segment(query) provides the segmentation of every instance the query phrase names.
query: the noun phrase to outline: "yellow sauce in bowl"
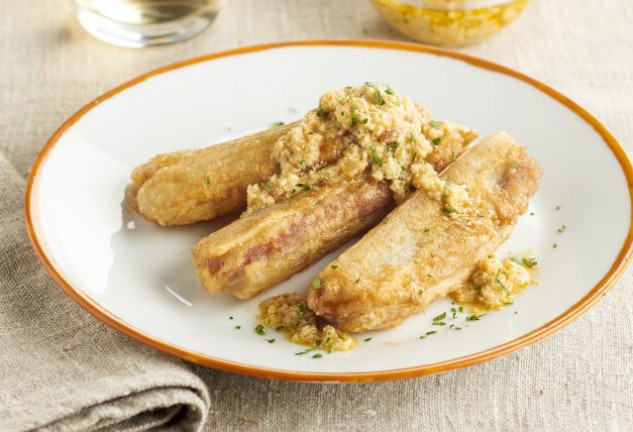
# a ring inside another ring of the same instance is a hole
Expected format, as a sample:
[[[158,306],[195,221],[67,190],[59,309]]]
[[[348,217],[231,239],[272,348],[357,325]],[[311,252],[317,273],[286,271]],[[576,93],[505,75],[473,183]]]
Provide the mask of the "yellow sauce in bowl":
[[[401,0],[372,0],[373,5],[382,17],[396,30],[410,38],[422,42],[442,46],[464,46],[477,43],[496,33],[515,20],[530,0],[501,0],[492,5],[488,2],[473,0],[417,0],[417,5]]]

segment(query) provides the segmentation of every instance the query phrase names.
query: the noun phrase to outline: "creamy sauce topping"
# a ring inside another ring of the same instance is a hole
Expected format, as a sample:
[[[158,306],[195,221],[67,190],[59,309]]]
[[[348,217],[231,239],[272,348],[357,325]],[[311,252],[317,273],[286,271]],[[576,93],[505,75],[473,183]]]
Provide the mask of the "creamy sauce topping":
[[[424,159],[451,134],[459,134],[465,138],[476,132],[445,122],[433,120],[428,111],[415,102],[386,85],[367,83],[365,85],[330,91],[320,98],[319,107],[308,112],[297,126],[277,141],[272,156],[280,172],[265,181],[250,185],[247,191],[247,214],[313,188],[343,180],[347,180],[365,175],[377,181],[387,181],[397,203],[404,202],[416,189],[423,188],[439,200],[445,200],[448,208],[461,209],[468,201],[467,191],[458,185],[448,184],[441,180],[431,164]],[[325,156],[334,161],[328,164]]]
[[[306,298],[292,293],[279,295],[265,300],[260,303],[260,322],[265,326],[283,333],[293,342],[328,352],[347,350],[356,347],[356,340],[349,335],[336,329],[329,325],[319,327],[316,315],[308,308]]]
[[[535,282],[534,275],[535,271],[538,267],[537,259],[521,256],[517,256],[500,260],[494,256],[490,256],[480,262],[466,284],[461,288],[450,295],[454,301],[475,312],[495,310],[511,303],[514,297],[520,293],[527,287]]]

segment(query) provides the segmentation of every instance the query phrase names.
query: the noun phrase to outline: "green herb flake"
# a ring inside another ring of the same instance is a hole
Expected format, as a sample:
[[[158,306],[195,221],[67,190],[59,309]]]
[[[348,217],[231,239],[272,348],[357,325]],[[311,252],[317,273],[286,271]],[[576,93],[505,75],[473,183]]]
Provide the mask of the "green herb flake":
[[[278,122],[274,122],[272,125],[273,127],[277,127],[281,126],[285,124],[285,122],[279,121]]]
[[[460,306],[458,310],[460,313],[463,313],[464,308],[461,306]]]
[[[556,212],[557,211],[561,210],[561,205],[559,205],[555,207]]]
[[[269,190],[271,189],[272,185],[270,181],[267,181],[266,184],[266,189]]]
[[[443,313],[433,318],[433,322],[440,321],[444,320],[446,317],[446,312]]]
[[[386,225],[388,223],[389,219],[388,217],[385,217],[381,223]]]
[[[231,316],[230,315],[229,320],[233,320],[234,318],[235,317]]]
[[[394,90],[389,87],[388,86],[385,90],[385,94],[386,93],[390,95],[393,95],[395,93]]]
[[[452,314],[452,319],[454,320],[456,317],[457,313],[457,309],[453,307],[450,310]]]
[[[276,330],[274,331],[278,332],[284,329],[286,327],[282,326],[280,326],[274,329]]]
[[[533,258],[517,257],[512,257],[511,260],[516,263],[531,269],[531,268],[538,266],[538,262],[536,258],[532,257]]]
[[[454,208],[450,207],[445,207],[441,209],[442,212],[446,214],[459,213]]]
[[[438,332],[436,331],[430,331],[425,334],[426,336],[435,334]]]
[[[374,93],[374,95],[379,105],[383,105],[386,103],[380,91],[381,90],[376,89]]]
[[[566,230],[566,226],[563,224],[562,226],[557,229],[558,233],[562,233]]]
[[[351,115],[351,122],[354,127],[360,123],[361,123],[361,119],[358,113],[354,112]]]
[[[307,164],[305,160],[301,160],[300,163],[300,170],[303,171],[306,169]]]
[[[299,310],[301,314],[305,313],[305,306],[303,304],[299,304],[298,307]]]
[[[483,314],[481,315],[472,315],[466,318],[467,321],[476,321],[481,320],[479,319],[487,314]]]
[[[534,216],[535,214],[536,213],[532,212],[531,211],[530,216]]]
[[[312,281],[311,283],[315,290],[316,289],[321,289],[321,282],[319,278],[317,277],[315,277]]]
[[[361,124],[365,125],[366,124],[368,123],[369,119],[370,118],[364,118],[363,120],[362,118]]]
[[[282,163],[278,162],[277,161],[276,166],[277,171],[281,172],[281,164]]]
[[[339,265],[332,265],[329,267],[333,270],[337,270],[338,266]]]
[[[274,343],[276,339],[272,338],[274,339],[265,339],[267,343],[268,342],[270,344]]]
[[[315,350],[317,348],[309,348],[305,350],[300,352],[295,353],[295,355],[302,355],[306,354]]]
[[[311,190],[311,186],[306,184],[301,183],[297,183],[296,186],[297,187],[303,190],[303,191],[307,191]]]
[[[320,353],[316,353],[318,354],[315,354],[311,357],[314,358],[321,358],[324,356]]]
[[[425,290],[420,289],[418,292],[418,295],[423,295],[424,291]]]
[[[242,328],[240,327],[242,326],[238,325],[234,327],[236,328],[235,329],[239,330]]]
[[[440,137],[436,138],[430,141],[434,145],[440,145],[442,141],[442,139],[443,138]]]
[[[326,346],[326,350],[329,354],[330,353],[333,351],[333,345],[331,344],[327,344]]]
[[[365,337],[364,342],[368,342],[372,340],[374,338],[368,337],[370,338],[366,338]]]
[[[376,148],[370,147],[370,150],[374,163],[380,167],[382,166],[382,160],[378,155],[375,149]]]
[[[360,282],[360,278],[357,278],[355,281],[355,283],[359,283]]]
[[[211,184],[211,181],[209,176],[207,176],[205,180],[205,184],[208,186],[212,185]]]
[[[433,120],[432,119],[429,123],[431,127],[435,129],[439,129],[442,127],[443,123],[443,121]]]
[[[255,328],[254,331],[259,335],[264,335],[266,331],[263,325],[262,324],[258,324]]]
[[[321,108],[319,108],[317,112],[317,116],[321,118],[325,117],[328,114]]]
[[[425,228],[423,231],[425,233],[427,233],[431,230],[429,228]]]
[[[500,275],[501,269],[499,269],[496,274],[495,277],[495,281],[505,292],[509,294],[509,290],[507,288],[504,284],[499,277]]]
[[[558,247],[557,243],[554,243],[552,247],[554,248],[554,249]]]
[[[315,339],[315,344],[316,346],[320,346],[322,344],[322,340],[321,339],[317,339],[316,341]]]

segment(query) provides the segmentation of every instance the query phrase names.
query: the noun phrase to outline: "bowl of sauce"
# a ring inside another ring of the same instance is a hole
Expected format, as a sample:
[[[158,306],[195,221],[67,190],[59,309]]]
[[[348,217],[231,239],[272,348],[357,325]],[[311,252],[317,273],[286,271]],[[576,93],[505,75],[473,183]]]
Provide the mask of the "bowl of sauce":
[[[409,38],[425,43],[442,46],[460,47],[478,43],[503,29],[517,18],[528,4],[529,0],[371,0],[374,7],[386,22],[396,30]]]

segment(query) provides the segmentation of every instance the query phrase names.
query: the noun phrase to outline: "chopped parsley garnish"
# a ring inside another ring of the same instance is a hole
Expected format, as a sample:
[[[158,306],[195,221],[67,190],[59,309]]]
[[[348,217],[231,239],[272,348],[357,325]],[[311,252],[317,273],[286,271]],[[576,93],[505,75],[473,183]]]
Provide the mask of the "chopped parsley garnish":
[[[295,185],[297,186],[296,187],[300,188],[304,191],[308,191],[311,190],[311,186],[306,184],[299,183]]]
[[[446,318],[446,312],[443,313],[433,318],[432,326],[433,325],[443,326],[447,324],[442,321]]]
[[[302,355],[306,354],[315,350],[317,348],[309,348],[301,352],[295,353],[295,355]]]
[[[318,354],[315,354],[311,357],[314,358],[321,358],[322,356],[322,354],[320,353],[316,353]]]
[[[355,282],[355,283],[359,283],[360,282],[360,278],[357,278]]]
[[[317,112],[317,116],[322,118],[323,117],[324,117],[328,114],[321,108],[319,108]]]
[[[375,85],[372,82],[366,81],[364,84],[369,87],[373,87]],[[351,88],[350,86],[349,88]]]
[[[332,270],[336,270],[338,267],[338,265],[332,265],[330,266]]]
[[[509,293],[509,291],[499,277],[500,275],[501,269],[499,269],[496,274],[495,277],[495,282],[507,293]]]
[[[209,185],[207,186],[211,185],[211,181],[209,176],[207,176],[205,180],[206,185]]]
[[[559,205],[555,207],[555,210],[559,211],[561,208],[561,206]]]
[[[538,261],[534,258],[516,257],[512,257],[511,260],[519,264],[531,269],[532,268],[538,266]]]
[[[362,125],[363,123],[363,125],[368,123],[369,119],[368,118],[364,118],[361,122]]]
[[[271,182],[269,181],[267,181],[266,184],[266,189],[270,190],[272,186]]]
[[[229,319],[232,320],[235,318],[232,316],[230,316]]]
[[[300,163],[300,170],[303,171],[306,169],[307,164],[305,160],[301,160]]]
[[[558,247],[557,243],[554,243],[553,246],[554,249]]]
[[[361,123],[361,119],[358,113],[354,112],[351,115],[351,122],[353,126],[357,125],[357,124]]]
[[[453,307],[450,310],[452,314],[452,319],[454,320],[456,317],[457,313],[457,309]]]
[[[312,281],[312,283],[311,283],[314,288],[318,290],[319,289],[321,288],[321,282],[319,278],[317,277],[315,277]]]
[[[317,339],[316,341],[315,339],[315,344],[316,346],[320,346],[322,342],[322,340],[321,339]]]
[[[444,121],[432,120],[428,123],[430,124],[432,128],[436,129],[440,129]]]
[[[382,166],[382,160],[378,155],[374,147],[370,147],[370,150],[374,163],[380,167]]]
[[[236,327],[234,328],[238,330],[242,328],[241,327],[240,325],[236,325],[238,326],[234,326]]]
[[[377,100],[379,105],[384,105],[385,103],[385,101],[380,91],[381,90],[376,89],[374,93],[374,97],[375,96]]]
[[[566,230],[566,226],[564,224],[559,228],[557,229],[558,233],[562,233]]]
[[[427,233],[431,230],[429,228],[425,228],[423,231],[425,233]]]
[[[460,306],[458,310],[460,313],[463,313],[463,309],[464,310],[462,306]]]
[[[443,138],[440,137],[436,138],[430,141],[434,145],[440,145],[442,141],[442,139]]]
[[[442,212],[447,214],[458,213],[454,208],[450,207],[445,207],[441,209]]]
[[[387,218],[386,216],[381,223],[383,224],[387,224],[389,220],[388,216]]]
[[[331,344],[327,344],[326,346],[326,350],[329,354],[330,353],[333,351],[333,345]]]
[[[286,327],[284,326],[280,326],[276,328],[275,327],[275,331],[279,332],[280,331],[284,329]]]
[[[262,324],[258,324],[255,328],[255,332],[259,335],[264,335],[266,331],[263,325]]]
[[[303,304],[299,304],[298,307],[299,310],[302,315],[305,311],[305,306]]]
[[[281,172],[281,163],[277,162],[276,165],[277,171]]]
[[[424,291],[425,290],[420,289],[418,292],[418,295],[423,295]]]
[[[396,142],[395,141],[387,144],[389,150],[392,150],[390,151],[395,152],[398,146],[398,142]]]
[[[436,331],[430,331],[425,334],[428,335],[426,336],[435,334],[438,332]]]
[[[476,321],[481,320],[479,319],[487,314],[483,314],[481,315],[472,315],[466,318],[467,321]]]
[[[385,94],[386,93],[390,95],[393,95],[394,93],[393,89],[392,89],[389,87],[388,86],[385,90]]]
[[[530,216],[534,216],[535,214],[536,213],[532,212],[531,211]]]
[[[273,125],[274,127],[278,127],[283,125],[286,123],[284,122],[280,121],[278,122],[274,122]]]
[[[370,337],[365,339],[364,338],[364,342],[368,342],[372,340],[372,338]]]
[[[267,343],[268,342],[270,344],[274,343],[276,339],[272,338],[274,339],[265,339]]]

